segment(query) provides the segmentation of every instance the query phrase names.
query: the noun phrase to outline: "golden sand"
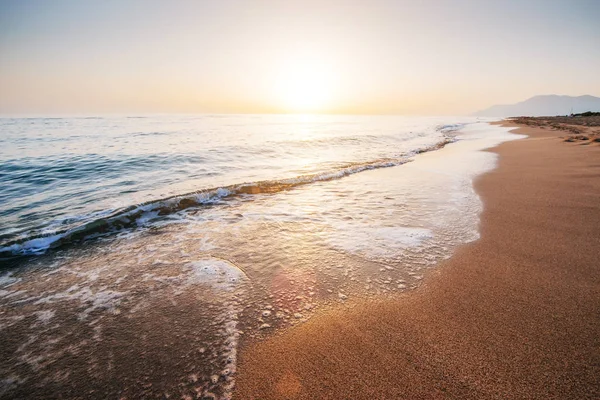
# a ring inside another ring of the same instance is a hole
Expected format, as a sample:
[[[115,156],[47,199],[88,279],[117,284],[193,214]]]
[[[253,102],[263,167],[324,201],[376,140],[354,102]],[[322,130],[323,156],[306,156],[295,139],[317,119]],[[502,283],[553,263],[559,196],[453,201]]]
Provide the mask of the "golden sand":
[[[235,399],[407,399],[459,398],[486,399],[600,399],[600,144],[563,143],[560,132],[527,127],[517,131],[531,136],[527,139],[505,143],[491,150],[500,154],[499,168],[477,179],[476,186],[485,203],[481,226],[481,239],[460,248],[452,258],[432,271],[418,290],[391,300],[365,303],[354,308],[328,312],[280,336],[242,348]]]

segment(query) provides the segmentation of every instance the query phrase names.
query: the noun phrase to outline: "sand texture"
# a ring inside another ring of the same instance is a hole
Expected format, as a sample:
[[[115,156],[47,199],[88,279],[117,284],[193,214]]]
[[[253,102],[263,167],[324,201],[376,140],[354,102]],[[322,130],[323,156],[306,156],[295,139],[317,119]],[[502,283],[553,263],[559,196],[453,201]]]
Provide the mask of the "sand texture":
[[[241,351],[235,398],[242,400],[265,399],[594,399],[600,398],[600,144],[566,143],[560,137],[564,132],[527,127],[519,130],[530,138],[505,143],[491,150],[500,154],[499,168],[479,178],[475,185],[485,204],[481,225],[481,239],[460,248],[453,257],[429,273],[420,289],[391,300],[372,302],[323,314],[283,334],[261,342],[247,344]]]

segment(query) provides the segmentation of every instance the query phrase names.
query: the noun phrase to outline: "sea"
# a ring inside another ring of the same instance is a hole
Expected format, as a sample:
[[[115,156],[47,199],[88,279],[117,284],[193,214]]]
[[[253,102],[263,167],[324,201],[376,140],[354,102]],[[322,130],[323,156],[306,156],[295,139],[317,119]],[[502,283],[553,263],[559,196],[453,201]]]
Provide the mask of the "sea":
[[[484,207],[472,184],[478,176],[496,167],[497,154],[484,150],[519,136],[475,117],[433,117],[309,115],[134,115],[48,118],[0,118],[0,398],[174,398],[229,399],[234,393],[238,353],[245,344],[268,339],[331,309],[401,294],[419,287],[426,272],[451,255],[456,247],[478,239],[479,215]]]

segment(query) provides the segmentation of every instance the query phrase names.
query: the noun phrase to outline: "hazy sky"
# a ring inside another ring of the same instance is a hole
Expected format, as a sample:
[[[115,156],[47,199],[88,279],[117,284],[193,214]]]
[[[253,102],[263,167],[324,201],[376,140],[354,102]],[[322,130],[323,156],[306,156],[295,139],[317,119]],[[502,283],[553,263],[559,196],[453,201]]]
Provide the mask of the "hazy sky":
[[[600,95],[600,0],[432,0],[332,1],[320,0],[240,1],[218,0],[213,1],[39,0],[0,1],[0,114],[207,112],[329,112],[427,114],[464,114],[498,103],[513,103],[537,94]]]

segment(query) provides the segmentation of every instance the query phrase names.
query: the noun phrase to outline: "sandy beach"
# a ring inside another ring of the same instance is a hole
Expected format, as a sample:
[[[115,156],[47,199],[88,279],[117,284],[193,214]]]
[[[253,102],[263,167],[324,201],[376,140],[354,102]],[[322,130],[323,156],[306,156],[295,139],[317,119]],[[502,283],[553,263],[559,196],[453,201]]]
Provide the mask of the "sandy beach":
[[[235,399],[421,399],[444,398],[503,399],[600,399],[600,145],[563,142],[564,132],[532,127],[521,127],[514,132],[530,135],[527,139],[504,143],[490,151],[500,154],[499,168],[477,179],[476,189],[484,201],[480,240],[461,247],[451,258],[430,272],[419,289],[390,300],[362,304],[322,314],[282,335],[248,345],[241,349]]]

